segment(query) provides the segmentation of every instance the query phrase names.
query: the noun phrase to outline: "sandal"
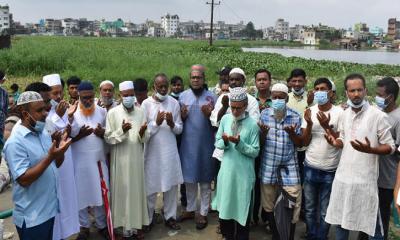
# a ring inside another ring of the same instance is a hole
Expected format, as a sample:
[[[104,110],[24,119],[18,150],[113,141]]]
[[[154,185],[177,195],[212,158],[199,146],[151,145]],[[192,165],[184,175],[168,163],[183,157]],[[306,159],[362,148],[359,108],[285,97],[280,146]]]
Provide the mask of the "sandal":
[[[196,228],[197,230],[201,230],[207,227],[208,223],[207,217],[205,216],[200,215],[197,219],[196,222]]]
[[[183,211],[181,215],[179,216],[177,221],[180,222],[182,222],[186,220],[190,220],[195,218],[195,213],[194,211],[192,212]]]
[[[165,225],[168,227],[173,230],[179,230],[181,229],[180,225],[178,225],[176,220],[172,218],[169,218],[169,219],[165,221]]]

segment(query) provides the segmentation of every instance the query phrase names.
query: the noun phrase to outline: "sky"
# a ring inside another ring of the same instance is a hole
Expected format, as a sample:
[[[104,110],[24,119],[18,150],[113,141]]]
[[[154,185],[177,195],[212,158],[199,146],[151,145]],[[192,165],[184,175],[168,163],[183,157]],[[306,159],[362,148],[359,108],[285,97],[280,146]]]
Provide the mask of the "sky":
[[[214,17],[215,21],[224,21],[228,23],[237,23],[241,21],[247,22],[252,21],[258,29],[274,25],[277,18],[284,18],[292,27],[296,24],[308,25],[320,23],[341,28],[348,28],[359,22],[365,22],[370,27],[378,26],[386,30],[388,18],[395,17],[400,18],[400,0],[220,0],[220,5],[215,7]],[[179,15],[181,21],[195,20],[209,22],[210,16],[210,6],[205,3],[212,0],[86,0],[0,0],[0,5],[8,4],[13,15],[14,21],[37,23],[40,19],[49,18],[61,19],[68,17],[76,18],[85,17],[90,20],[99,19],[114,20],[118,18],[140,24],[148,19],[160,22],[160,17],[167,13]]]

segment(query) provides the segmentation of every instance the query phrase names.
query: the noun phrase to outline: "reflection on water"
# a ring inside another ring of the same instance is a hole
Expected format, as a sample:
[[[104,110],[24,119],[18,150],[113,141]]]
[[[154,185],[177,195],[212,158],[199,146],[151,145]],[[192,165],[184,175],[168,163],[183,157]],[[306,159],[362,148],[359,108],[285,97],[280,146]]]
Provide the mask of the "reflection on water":
[[[301,48],[292,48],[286,47],[282,48],[270,47],[248,48],[243,48],[243,51],[248,52],[257,52],[261,53],[265,52],[272,53],[277,53],[287,57],[300,57],[309,59],[322,60],[327,60],[347,62],[367,64],[381,64],[400,65],[400,52],[392,52],[380,50],[362,51],[340,50],[321,50],[314,46],[306,46]]]

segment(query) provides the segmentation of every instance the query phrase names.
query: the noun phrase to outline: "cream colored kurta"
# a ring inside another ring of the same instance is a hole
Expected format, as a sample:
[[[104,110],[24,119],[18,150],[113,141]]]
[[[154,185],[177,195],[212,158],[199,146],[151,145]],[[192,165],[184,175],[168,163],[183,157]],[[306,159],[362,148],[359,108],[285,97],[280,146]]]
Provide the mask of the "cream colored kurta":
[[[336,225],[341,225],[341,227],[348,230],[364,232],[371,236],[375,235],[375,230],[379,205],[377,179],[378,181],[379,170],[378,155],[363,153],[356,150],[351,146],[350,141],[357,139],[365,143],[365,137],[368,137],[372,147],[376,147],[380,144],[389,144],[394,152],[395,146],[390,131],[390,126],[388,122],[386,114],[366,103],[360,112],[356,113],[350,108],[345,111],[339,124],[340,136],[344,145],[338,168],[334,180],[325,222]]]
[[[176,185],[183,183],[183,179],[180,160],[176,140],[176,136],[182,132],[183,125],[180,114],[180,106],[177,100],[168,95],[167,99],[162,102],[156,101],[152,96],[143,101],[141,107],[145,113],[149,131],[150,133],[150,139],[145,145],[145,178],[147,195],[160,192],[166,192]],[[171,112],[172,114],[175,125],[173,129],[170,128],[165,119],[159,127],[156,123],[158,111]]]
[[[144,170],[144,162],[143,143],[148,140],[149,134],[147,129],[142,139],[139,134],[140,127],[147,121],[141,108],[135,107],[133,112],[128,112],[122,104],[110,110],[107,115],[106,126],[105,139],[111,146],[111,159],[110,163],[111,167],[110,175],[111,179],[111,207],[113,223],[115,228],[122,227],[126,230],[135,229],[141,229],[143,225],[148,225],[149,223],[145,185]],[[123,132],[122,127],[123,120],[132,124],[132,128],[126,133]]]

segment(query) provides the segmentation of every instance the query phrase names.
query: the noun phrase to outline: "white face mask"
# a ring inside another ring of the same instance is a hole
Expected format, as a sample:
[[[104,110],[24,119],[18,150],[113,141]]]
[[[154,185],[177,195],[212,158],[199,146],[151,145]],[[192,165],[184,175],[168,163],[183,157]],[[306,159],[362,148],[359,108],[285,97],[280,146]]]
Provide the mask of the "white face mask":
[[[161,95],[160,93],[156,92],[155,96],[162,102],[166,100],[168,96],[169,95]]]
[[[123,97],[122,100],[122,104],[127,108],[132,108],[136,100],[137,99],[133,96],[129,96],[127,97]]]

